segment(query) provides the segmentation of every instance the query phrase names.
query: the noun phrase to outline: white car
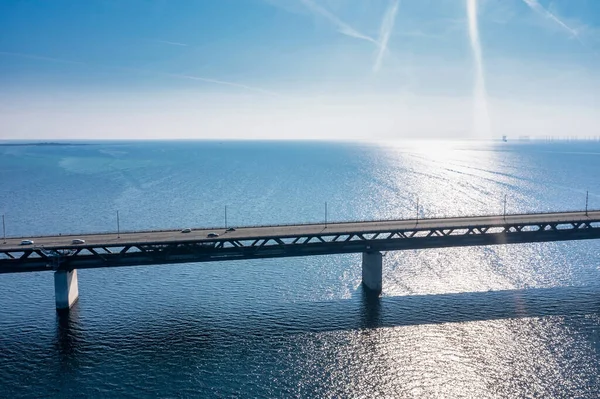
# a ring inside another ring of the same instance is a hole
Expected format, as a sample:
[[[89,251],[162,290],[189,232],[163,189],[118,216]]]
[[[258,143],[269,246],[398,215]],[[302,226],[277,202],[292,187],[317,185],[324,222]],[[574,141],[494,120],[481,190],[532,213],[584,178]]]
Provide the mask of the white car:
[[[81,239],[73,239],[72,242],[72,244],[85,244],[85,240]]]
[[[33,245],[34,243],[34,241],[32,240],[22,240],[20,244],[21,245]]]

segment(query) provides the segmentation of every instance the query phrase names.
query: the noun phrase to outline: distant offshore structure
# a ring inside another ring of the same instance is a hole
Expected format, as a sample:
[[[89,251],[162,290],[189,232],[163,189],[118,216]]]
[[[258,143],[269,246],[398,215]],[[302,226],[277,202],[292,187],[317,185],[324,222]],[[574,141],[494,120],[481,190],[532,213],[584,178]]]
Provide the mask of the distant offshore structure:
[[[516,140],[520,142],[528,142],[532,140],[532,138],[528,135],[520,135]],[[506,135],[502,135],[502,139],[501,137],[502,142],[507,142],[508,140],[508,136]]]

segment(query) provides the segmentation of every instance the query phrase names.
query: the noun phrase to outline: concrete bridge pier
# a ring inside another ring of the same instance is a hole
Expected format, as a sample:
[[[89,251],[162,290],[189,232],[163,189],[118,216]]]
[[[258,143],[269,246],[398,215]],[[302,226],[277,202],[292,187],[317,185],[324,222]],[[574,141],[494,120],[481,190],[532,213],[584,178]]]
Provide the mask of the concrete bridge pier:
[[[362,255],[362,280],[363,286],[373,293],[380,293],[382,290],[382,253],[376,251],[371,252],[364,252]]]
[[[68,310],[77,300],[79,295],[78,288],[77,269],[70,271],[56,271],[54,275],[55,294],[56,306],[56,310]]]

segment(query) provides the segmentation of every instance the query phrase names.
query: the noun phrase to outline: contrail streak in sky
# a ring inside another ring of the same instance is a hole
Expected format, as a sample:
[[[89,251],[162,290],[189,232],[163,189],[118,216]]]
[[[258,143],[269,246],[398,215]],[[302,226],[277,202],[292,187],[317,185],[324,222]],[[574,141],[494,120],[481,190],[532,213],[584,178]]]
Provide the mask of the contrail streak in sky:
[[[160,43],[175,46],[182,46],[187,47],[188,45],[188,44],[177,42],[168,41],[164,40],[156,40],[157,43]]]
[[[556,23],[571,34],[573,36],[577,38],[579,33],[574,29],[570,27],[562,21],[554,14],[548,10],[543,7],[537,0],[523,0],[532,10],[542,15]]]
[[[491,134],[491,127],[488,108],[484,76],[483,64],[481,46],[479,36],[477,13],[477,0],[467,0],[467,10],[469,30],[470,39],[475,63],[474,117],[474,126],[476,135],[489,137]]]
[[[282,97],[281,95],[275,92],[260,88],[243,84],[232,82],[215,79],[193,76],[194,75],[178,74],[149,71],[140,69],[139,72],[143,72],[155,74],[159,74],[165,76],[184,79],[199,81],[234,87],[241,88],[246,90],[269,95],[274,96]]]
[[[47,61],[61,63],[116,70],[128,72],[142,73],[160,76],[198,81],[232,87],[240,88],[246,90],[273,96],[283,97],[279,94],[259,87],[251,86],[239,83],[190,75],[164,72],[142,69],[116,66],[100,65],[77,61],[43,56],[32,54],[0,51],[0,56],[8,56],[32,59],[34,60]]]
[[[43,56],[32,54],[21,53],[15,52],[8,52],[0,51],[0,55],[10,56],[37,60],[54,62],[67,64],[82,65],[87,65],[86,63],[78,61],[74,61],[56,58]]]
[[[380,69],[383,57],[387,49],[389,38],[394,26],[400,0],[392,0],[384,16],[380,29],[380,33],[378,43],[379,46],[375,62],[373,69],[375,73]]]
[[[358,31],[342,20],[337,16],[317,3],[313,0],[300,0],[301,3],[314,14],[327,20],[331,23],[336,26],[339,32],[347,36],[371,42],[377,46],[377,51],[373,68],[374,73],[380,70],[384,54],[386,53],[390,36],[394,26],[400,0],[391,0],[390,4],[384,15],[380,28],[379,37],[377,40],[372,37]]]
[[[584,47],[588,48],[597,55],[600,55],[597,51],[585,44],[581,39],[578,31],[568,25],[560,19],[553,13],[548,10],[541,5],[538,0],[523,0],[532,10],[541,15],[549,19],[557,24],[566,31],[580,43]]]
[[[312,0],[300,0],[304,5],[307,8],[312,12],[328,20],[332,23],[337,27],[339,32],[345,35],[359,39],[365,40],[373,43],[377,44],[377,41],[373,38],[358,31],[343,21],[335,15]]]

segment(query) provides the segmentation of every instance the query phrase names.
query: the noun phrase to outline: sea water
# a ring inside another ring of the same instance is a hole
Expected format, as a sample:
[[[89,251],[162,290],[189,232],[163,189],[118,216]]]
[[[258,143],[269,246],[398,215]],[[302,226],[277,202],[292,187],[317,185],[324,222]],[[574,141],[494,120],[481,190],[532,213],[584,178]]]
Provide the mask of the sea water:
[[[52,272],[0,275],[0,396],[9,398],[34,397],[446,397],[511,398],[518,397],[597,398],[600,394],[600,241],[581,241],[386,252],[383,267],[383,291],[380,299],[364,295],[361,285],[360,254],[83,270],[78,271],[80,299],[66,318],[55,313]],[[584,209],[588,193],[588,208],[600,208],[600,144],[596,142],[495,142],[419,141],[374,143],[165,141],[157,142],[87,142],[70,145],[0,146],[0,210],[9,236],[32,237],[37,235],[117,231],[117,211],[121,230],[223,227],[226,206],[228,226],[321,222],[334,221],[436,217]]]

